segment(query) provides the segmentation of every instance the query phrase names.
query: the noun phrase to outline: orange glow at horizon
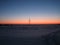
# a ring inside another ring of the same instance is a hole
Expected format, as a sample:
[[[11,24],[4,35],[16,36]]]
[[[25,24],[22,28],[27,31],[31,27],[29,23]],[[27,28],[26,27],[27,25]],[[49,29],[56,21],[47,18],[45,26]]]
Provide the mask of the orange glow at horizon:
[[[60,21],[56,20],[39,20],[41,21],[37,20],[33,20],[35,21],[31,20],[30,24],[60,24]],[[0,21],[0,24],[29,24],[29,21],[26,20],[22,21],[15,21],[11,20],[13,21]]]

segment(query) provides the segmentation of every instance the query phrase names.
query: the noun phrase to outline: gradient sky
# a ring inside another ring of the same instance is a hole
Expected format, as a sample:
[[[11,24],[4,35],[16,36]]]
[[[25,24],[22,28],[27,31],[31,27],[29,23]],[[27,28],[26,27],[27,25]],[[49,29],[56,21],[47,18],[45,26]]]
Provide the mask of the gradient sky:
[[[60,24],[60,1],[58,0],[53,1],[55,0],[48,0],[50,1],[46,0],[41,1],[43,0],[0,0],[0,24],[28,24],[29,22],[29,18],[30,16],[31,24],[57,24],[55,23],[59,24],[58,23]]]

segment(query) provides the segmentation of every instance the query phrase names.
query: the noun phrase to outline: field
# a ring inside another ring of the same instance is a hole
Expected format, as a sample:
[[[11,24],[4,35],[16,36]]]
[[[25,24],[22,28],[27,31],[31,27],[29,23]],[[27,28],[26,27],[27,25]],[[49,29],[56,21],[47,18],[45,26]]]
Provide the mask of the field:
[[[0,45],[60,45],[60,25],[58,24],[3,24],[5,25],[1,24],[0,25]]]

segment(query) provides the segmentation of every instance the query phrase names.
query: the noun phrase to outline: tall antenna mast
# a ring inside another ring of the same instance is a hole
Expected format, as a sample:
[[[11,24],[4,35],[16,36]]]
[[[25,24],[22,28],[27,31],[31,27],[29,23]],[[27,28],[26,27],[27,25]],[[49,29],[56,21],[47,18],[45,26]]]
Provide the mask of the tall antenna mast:
[[[29,16],[29,23],[30,25],[30,21],[31,21]]]

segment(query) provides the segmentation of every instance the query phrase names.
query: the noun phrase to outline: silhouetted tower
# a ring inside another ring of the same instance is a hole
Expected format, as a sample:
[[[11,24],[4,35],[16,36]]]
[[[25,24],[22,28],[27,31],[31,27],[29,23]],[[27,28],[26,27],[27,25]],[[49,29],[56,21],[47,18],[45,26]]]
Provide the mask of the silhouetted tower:
[[[29,23],[30,25],[30,21],[31,21],[29,16]]]

